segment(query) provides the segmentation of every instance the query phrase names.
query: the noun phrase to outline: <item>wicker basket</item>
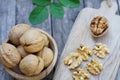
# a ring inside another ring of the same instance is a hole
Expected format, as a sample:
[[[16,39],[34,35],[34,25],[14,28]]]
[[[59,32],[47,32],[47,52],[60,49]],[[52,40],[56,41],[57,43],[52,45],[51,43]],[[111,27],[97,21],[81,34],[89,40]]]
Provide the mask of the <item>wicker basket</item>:
[[[38,30],[48,36],[49,42],[50,40],[50,48],[53,50],[54,54],[54,58],[51,64],[49,65],[51,66],[49,66],[45,69],[38,75],[30,77],[28,76],[26,76],[22,74],[16,72],[11,69],[10,69],[6,67],[4,67],[5,69],[10,75],[19,80],[39,80],[44,78],[51,72],[54,67],[57,60],[58,53],[58,49],[55,41],[49,34],[44,31],[40,29]],[[8,41],[9,40],[5,41],[8,42]]]

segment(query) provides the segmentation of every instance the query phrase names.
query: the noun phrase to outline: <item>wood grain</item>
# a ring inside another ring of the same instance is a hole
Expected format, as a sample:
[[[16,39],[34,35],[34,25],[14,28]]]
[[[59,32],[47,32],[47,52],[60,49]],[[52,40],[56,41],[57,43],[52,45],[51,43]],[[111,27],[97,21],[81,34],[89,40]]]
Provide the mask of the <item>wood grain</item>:
[[[99,8],[101,3],[103,0],[84,0],[85,7],[98,8]]]
[[[54,80],[72,80],[72,76],[70,71],[68,69],[64,64],[63,61],[66,56],[71,52],[74,52],[78,48],[81,43],[84,44],[88,45],[92,47],[96,44],[95,43],[101,42],[106,44],[110,49],[111,51],[110,55],[106,56],[106,58],[102,60],[97,58],[98,57],[94,56],[92,57],[103,63],[104,70],[102,71],[100,75],[96,76],[91,76],[90,80],[105,80],[103,79],[110,80],[115,80],[115,77],[117,73],[117,71],[119,67],[120,61],[119,62],[120,52],[119,54],[120,45],[119,38],[120,40],[119,30],[120,30],[119,26],[120,16],[115,15],[117,8],[117,6],[116,5],[112,6],[109,10],[108,5],[104,5],[107,3],[105,3],[100,10],[96,10],[91,8],[87,8],[81,11],[81,12],[77,18],[73,26],[73,28],[66,44],[61,57],[58,63],[58,65],[56,69],[55,75],[53,79]],[[100,38],[95,39],[91,36],[90,32],[89,27],[90,22],[93,17],[95,16],[98,15],[105,16],[109,21],[109,32],[104,36]],[[86,70],[85,66],[86,64],[87,63],[82,63],[81,67],[85,69]],[[118,36],[115,36],[116,35]]]
[[[120,0],[117,0],[118,8],[119,16],[120,14]]]
[[[2,40],[3,42],[8,34],[9,30],[11,27],[11,26],[15,25],[15,13],[16,15],[15,10],[16,1],[8,0],[1,0],[0,11],[0,43],[2,43]],[[9,2],[9,3],[8,4],[8,2]]]
[[[117,73],[116,78],[115,80],[120,80],[120,66],[117,72],[119,73]],[[120,16],[120,0],[117,0],[118,6],[118,13]]]
[[[16,1],[14,0],[0,0],[0,43],[2,43],[6,38],[10,29],[14,24],[15,26],[15,18],[16,12],[15,14],[16,10],[15,12]],[[0,65],[0,71],[1,69],[0,76],[0,80],[13,80],[13,79],[4,69],[1,63]]]

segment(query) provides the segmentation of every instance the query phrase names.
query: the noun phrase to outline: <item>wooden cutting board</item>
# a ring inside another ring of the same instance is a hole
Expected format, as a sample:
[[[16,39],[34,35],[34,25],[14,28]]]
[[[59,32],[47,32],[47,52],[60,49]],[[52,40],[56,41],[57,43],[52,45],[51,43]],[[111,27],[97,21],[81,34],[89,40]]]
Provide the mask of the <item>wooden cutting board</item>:
[[[101,42],[107,45],[110,50],[110,54],[108,55],[103,59],[97,58],[94,54],[92,57],[91,56],[87,62],[81,62],[83,63],[79,66],[86,70],[86,63],[87,63],[93,58],[94,58],[103,64],[104,69],[99,75],[95,76],[91,75],[90,80],[115,80],[116,75],[120,64],[120,16],[119,16],[115,14],[117,10],[117,5],[114,1],[112,4],[112,7],[108,7],[107,2],[103,1],[100,8],[99,9],[87,8],[83,9],[79,14],[73,26],[73,28],[70,34],[67,42],[64,49],[62,54],[59,60],[53,80],[72,80],[72,71],[70,71],[66,65],[64,65],[63,61],[66,56],[71,52],[75,52],[76,50],[80,45],[80,44],[84,44],[90,46],[92,49],[95,44],[96,43]],[[90,23],[92,18],[96,16],[104,16],[108,19],[109,23],[109,28],[108,33],[103,36],[104,37],[97,38],[93,38],[90,33]]]

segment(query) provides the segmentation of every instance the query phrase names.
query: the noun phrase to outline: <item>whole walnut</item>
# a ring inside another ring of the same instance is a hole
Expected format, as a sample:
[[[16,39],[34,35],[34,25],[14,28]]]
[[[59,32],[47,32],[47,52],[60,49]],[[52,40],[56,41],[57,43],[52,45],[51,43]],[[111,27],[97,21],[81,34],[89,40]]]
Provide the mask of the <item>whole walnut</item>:
[[[48,46],[49,45],[49,41],[47,36],[43,33],[41,33],[41,35],[44,39],[45,43],[45,46]]]
[[[9,34],[9,39],[13,44],[18,45],[20,44],[19,39],[23,34],[24,33],[31,28],[30,27],[30,26],[26,24],[19,24],[15,26],[11,29],[11,30]]]
[[[42,37],[43,36],[44,37],[45,45],[46,46],[50,45],[49,44],[49,40],[46,34],[42,33],[39,29],[35,28],[35,29],[39,31]]]
[[[18,46],[17,49],[19,52],[22,58],[23,58],[29,54],[29,53],[24,50],[23,46]]]
[[[41,57],[44,61],[45,68],[46,67],[48,67],[51,63],[53,60],[54,56],[53,52],[50,48],[46,47],[44,47],[42,51],[38,52],[37,55]]]
[[[29,55],[28,55],[21,60],[19,67],[22,73],[23,73],[28,76],[33,76],[38,74],[42,71],[44,67],[44,63],[43,59],[39,57],[32,54],[31,54]]]
[[[4,43],[1,45],[0,52],[0,59],[4,66],[9,67],[7,68],[11,68],[16,67],[19,62],[20,62],[21,58],[20,54],[14,46],[8,43]]]
[[[33,28],[27,31],[22,35],[20,39],[20,44],[21,42],[22,46],[24,46],[25,51],[32,53],[39,52],[45,45],[45,41],[43,36],[41,36],[40,32],[37,30]]]

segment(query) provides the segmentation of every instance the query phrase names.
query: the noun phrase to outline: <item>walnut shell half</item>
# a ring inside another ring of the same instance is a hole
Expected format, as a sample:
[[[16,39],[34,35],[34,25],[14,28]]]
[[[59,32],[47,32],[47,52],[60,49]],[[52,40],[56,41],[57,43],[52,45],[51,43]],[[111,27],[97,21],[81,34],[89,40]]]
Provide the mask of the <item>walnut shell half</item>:
[[[93,18],[90,25],[91,32],[94,37],[99,37],[104,35],[107,31],[109,26],[108,27],[108,22],[107,18],[99,16],[98,16],[94,18]]]
[[[8,43],[4,43],[1,45],[0,52],[0,58],[2,59],[0,59],[4,66],[9,67],[7,68],[11,68],[16,67],[19,62],[20,62],[21,58],[20,54],[14,46]]]
[[[42,71],[44,67],[44,63],[43,59],[39,57],[32,54],[31,54],[27,56],[22,59],[19,66],[22,73],[23,73],[28,76],[33,76],[38,74]]]

